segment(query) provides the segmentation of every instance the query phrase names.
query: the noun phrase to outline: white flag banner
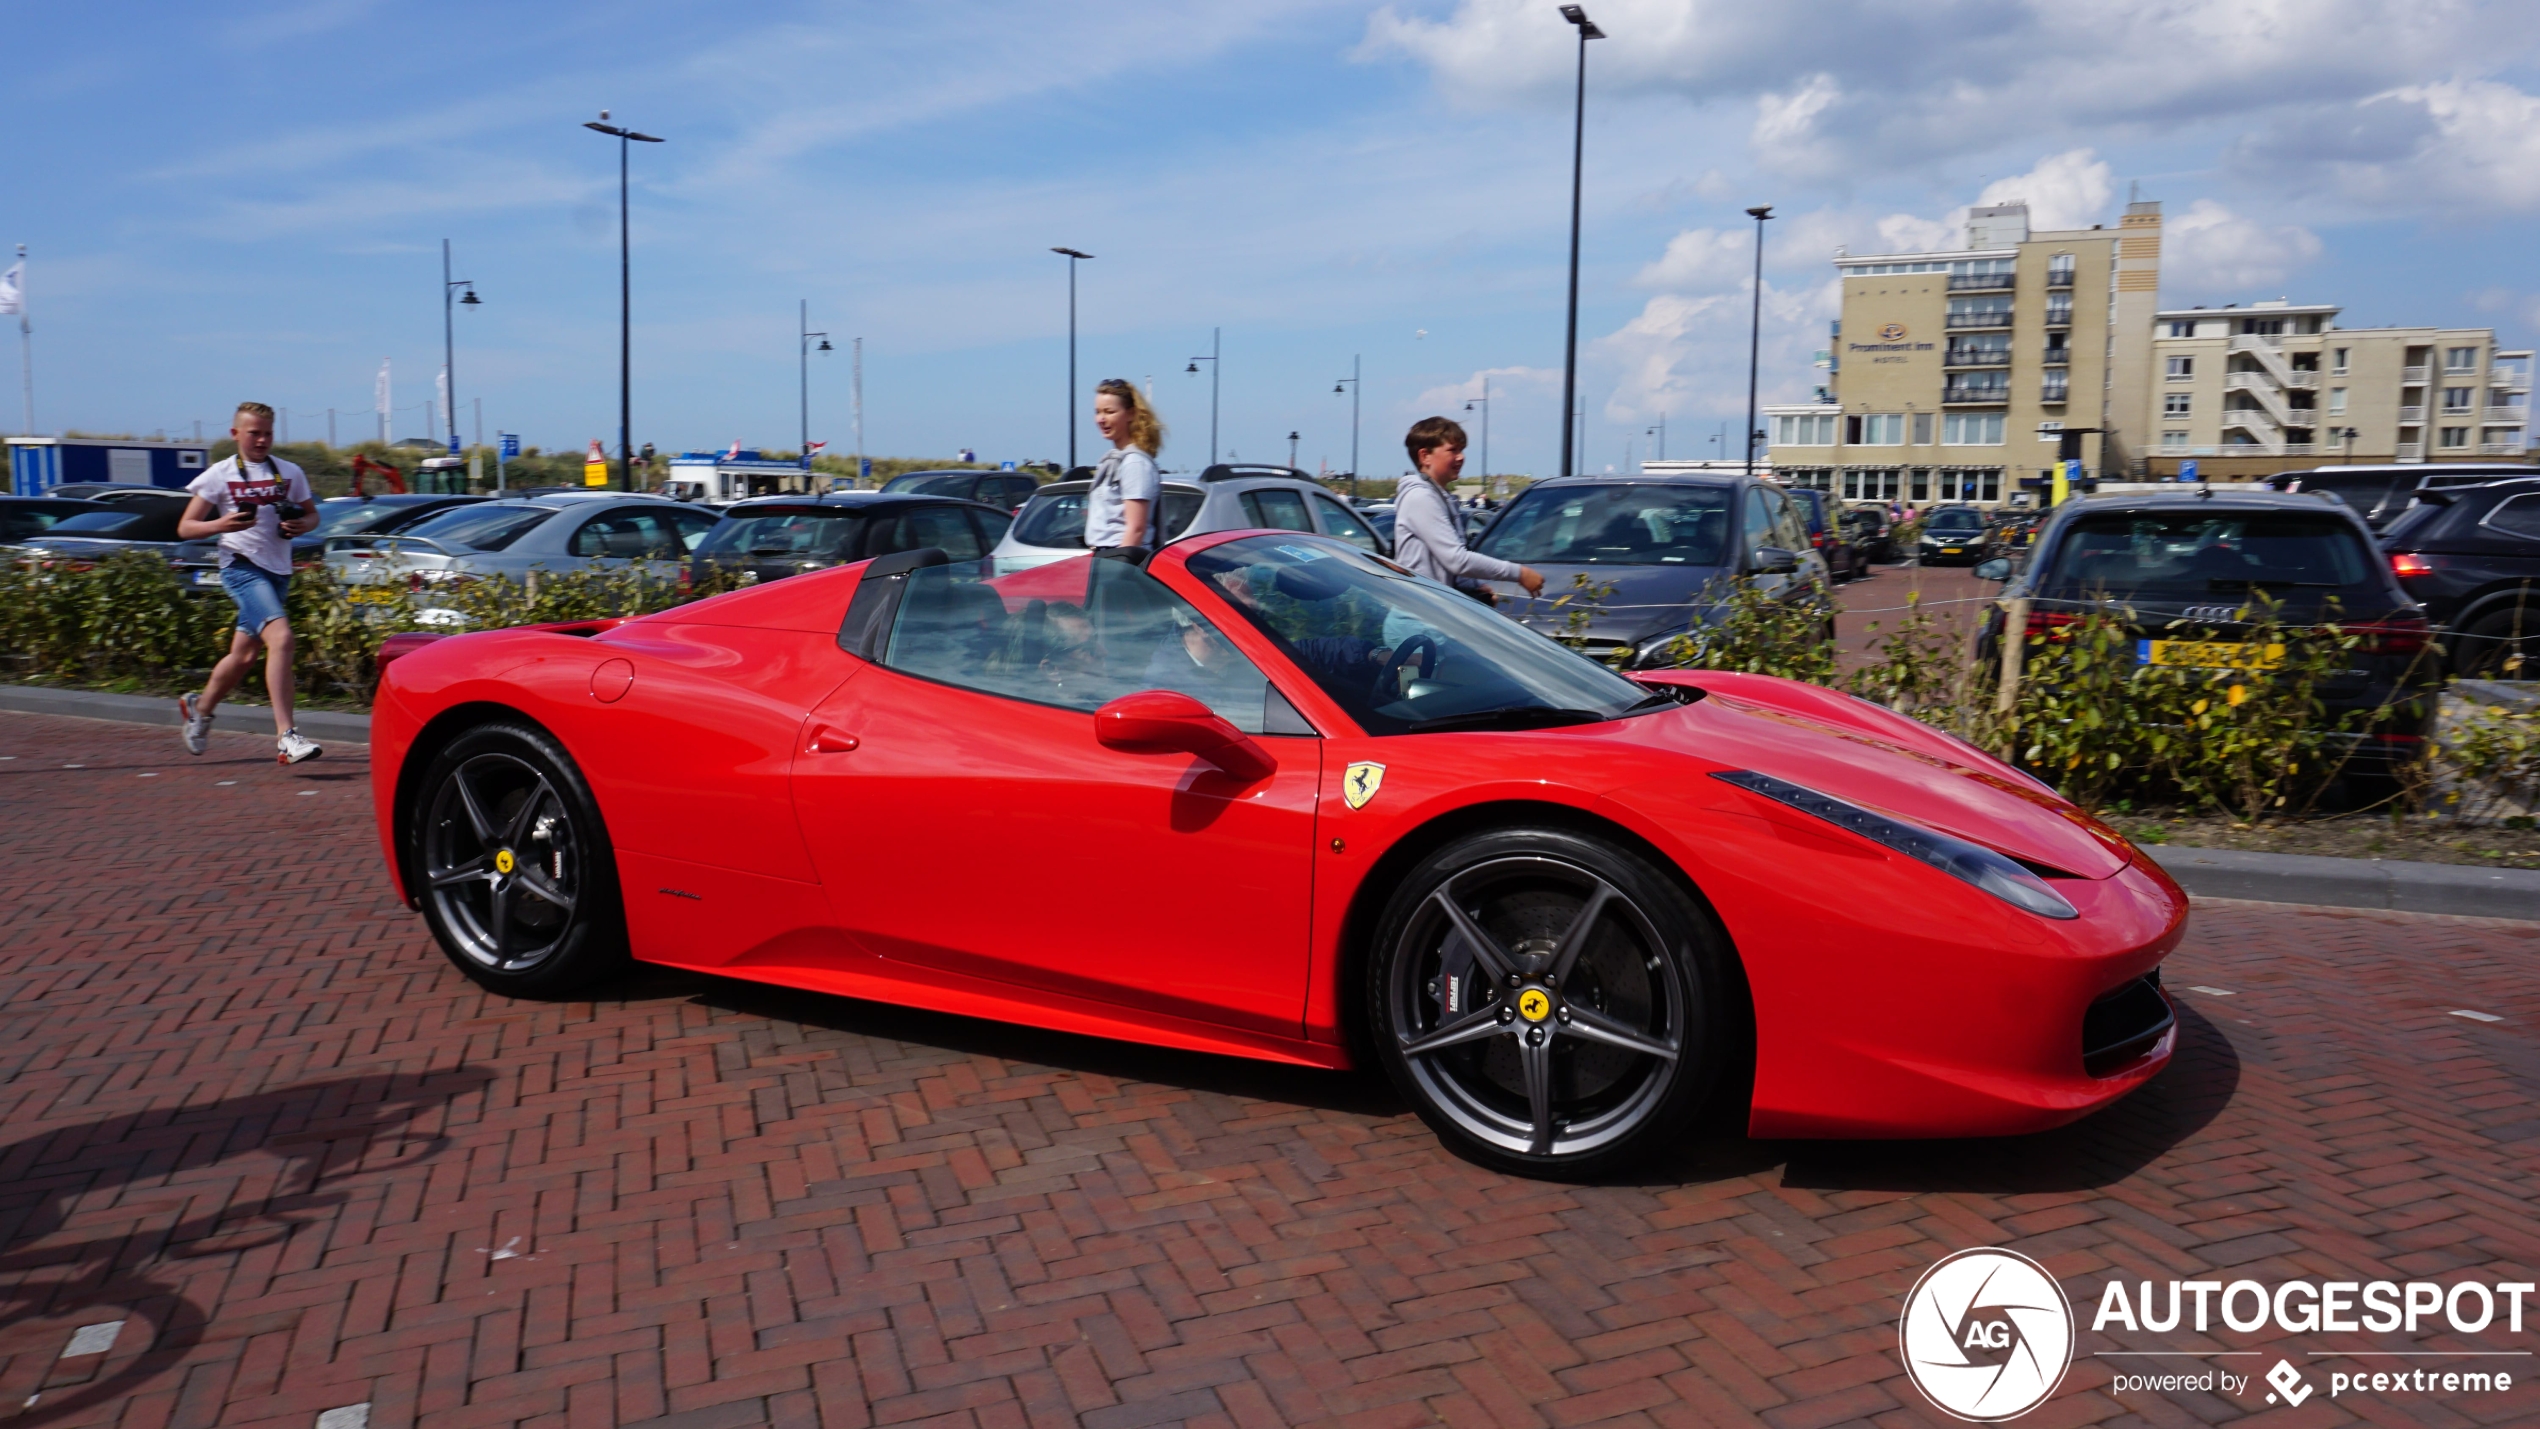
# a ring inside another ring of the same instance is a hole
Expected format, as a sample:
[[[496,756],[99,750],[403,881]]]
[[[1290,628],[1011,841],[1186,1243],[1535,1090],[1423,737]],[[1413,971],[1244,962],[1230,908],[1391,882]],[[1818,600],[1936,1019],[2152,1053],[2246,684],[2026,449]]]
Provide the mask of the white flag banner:
[[[375,410],[384,418],[389,414],[391,407],[391,387],[390,362],[384,359],[375,382]]]
[[[8,269],[5,274],[0,274],[0,315],[22,315],[24,310],[24,264],[22,260]]]
[[[436,402],[445,432],[455,433],[454,417],[451,409],[449,387],[449,373],[446,366],[437,373],[436,384]]]

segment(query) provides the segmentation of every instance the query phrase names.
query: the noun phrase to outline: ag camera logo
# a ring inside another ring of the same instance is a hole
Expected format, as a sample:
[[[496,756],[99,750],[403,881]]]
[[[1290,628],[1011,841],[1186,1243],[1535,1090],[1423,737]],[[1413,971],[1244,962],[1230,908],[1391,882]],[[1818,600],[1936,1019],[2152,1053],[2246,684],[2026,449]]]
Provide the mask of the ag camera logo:
[[[2052,1395],[2069,1369],[2076,1338],[2071,1310],[2057,1281],[2036,1262],[2014,1251],[1986,1248],[1956,1252],[1926,1271],[1909,1293],[1900,1327],[1900,1347],[1906,1370],[1918,1389],[1946,1414],[1974,1423],[2014,1419],[2038,1407]]]

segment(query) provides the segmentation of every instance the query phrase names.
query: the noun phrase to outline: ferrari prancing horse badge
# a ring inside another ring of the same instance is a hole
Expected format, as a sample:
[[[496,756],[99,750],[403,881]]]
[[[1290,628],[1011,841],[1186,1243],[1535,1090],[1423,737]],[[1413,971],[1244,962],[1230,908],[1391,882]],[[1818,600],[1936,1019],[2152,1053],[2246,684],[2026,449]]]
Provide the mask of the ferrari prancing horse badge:
[[[1362,808],[1374,798],[1380,787],[1385,773],[1385,765],[1369,762],[1359,762],[1348,765],[1345,771],[1343,792],[1346,803],[1352,809]]]

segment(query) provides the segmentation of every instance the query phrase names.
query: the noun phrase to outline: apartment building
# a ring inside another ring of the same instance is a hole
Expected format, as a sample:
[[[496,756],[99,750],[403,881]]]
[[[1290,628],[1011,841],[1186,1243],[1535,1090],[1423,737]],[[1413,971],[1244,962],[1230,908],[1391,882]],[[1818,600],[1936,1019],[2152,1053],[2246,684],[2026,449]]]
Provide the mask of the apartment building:
[[[2091,471],[2140,471],[2146,454],[2161,226],[2158,202],[2131,203],[2116,229],[2031,231],[2025,203],[1980,207],[1970,212],[1965,250],[1835,257],[1843,295],[1829,350],[1830,381],[1819,402],[1764,408],[1772,468],[1784,482],[1829,490],[1843,499],[1998,504],[2049,474],[2065,427],[2088,429],[2082,455]]]
[[[2278,301],[2160,311],[2152,347],[2158,377],[2151,473],[2170,476],[2191,459],[2206,480],[2241,480],[2314,465],[2521,458],[2527,454],[2532,351],[2499,349],[2493,330],[2428,328],[2343,329],[2336,325],[2339,307]]]

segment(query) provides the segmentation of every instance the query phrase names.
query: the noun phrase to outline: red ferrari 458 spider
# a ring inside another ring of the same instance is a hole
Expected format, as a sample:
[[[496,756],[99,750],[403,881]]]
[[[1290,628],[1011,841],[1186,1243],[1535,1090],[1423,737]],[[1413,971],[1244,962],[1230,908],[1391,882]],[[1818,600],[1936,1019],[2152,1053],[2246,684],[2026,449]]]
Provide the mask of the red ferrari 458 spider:
[[[815,991],[1192,1049],[1331,1067],[1378,1064],[1452,1149],[1526,1175],[1590,1175],[1667,1147],[1713,1098],[1731,1098],[1757,1137],[1911,1137],[2024,1133],[2071,1121],[2128,1093],[2167,1064],[2176,1030],[2157,967],[2184,929],[2184,895],[2118,835],[2022,773],[1917,722],[1822,688],[1753,675],[1666,671],[1629,679],[1340,541],[1294,533],[1232,532],[1179,541],[1142,565],[1097,556],[1005,577],[922,550],[768,584],[634,620],[448,637],[399,658],[384,675],[373,719],[379,829],[395,879],[460,969],[492,990],[538,996],[587,987],[629,958]]]

